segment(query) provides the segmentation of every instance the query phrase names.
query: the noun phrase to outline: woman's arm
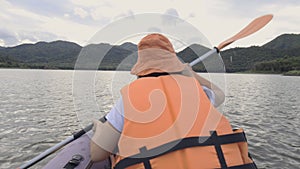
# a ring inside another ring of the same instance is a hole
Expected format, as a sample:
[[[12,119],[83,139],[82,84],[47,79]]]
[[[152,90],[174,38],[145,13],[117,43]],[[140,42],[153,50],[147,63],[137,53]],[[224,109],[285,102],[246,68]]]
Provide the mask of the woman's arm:
[[[195,78],[197,79],[200,84],[207,87],[213,91],[216,97],[215,98],[215,106],[217,107],[223,103],[225,99],[225,95],[223,91],[218,87],[206,79],[200,76],[195,72],[193,73]]]
[[[108,158],[115,149],[118,143],[119,138],[120,136],[120,132],[119,132],[107,121],[103,123],[99,121],[94,121],[94,123],[95,129],[94,134],[90,143],[90,151],[91,159],[93,162],[102,161]]]
[[[223,91],[218,87],[206,79],[197,74],[195,71],[193,71],[191,67],[190,67],[187,63],[186,68],[183,72],[184,75],[192,76],[192,77],[196,78],[199,83],[203,86],[205,86],[213,91],[216,97],[215,98],[215,106],[217,107],[223,103],[225,99],[225,95]]]

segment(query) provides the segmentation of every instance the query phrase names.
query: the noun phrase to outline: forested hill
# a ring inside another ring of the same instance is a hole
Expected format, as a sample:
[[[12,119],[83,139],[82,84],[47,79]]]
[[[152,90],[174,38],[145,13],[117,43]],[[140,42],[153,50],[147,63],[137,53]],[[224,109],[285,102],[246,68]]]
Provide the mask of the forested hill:
[[[262,46],[265,48],[274,49],[276,49],[288,50],[300,48],[300,34],[284,34],[276,38],[270,42]]]
[[[254,46],[246,48],[234,48],[221,52],[222,57],[224,62],[226,66],[226,70],[229,72],[236,72],[252,70],[257,71],[267,71],[272,72],[272,69],[279,69],[273,72],[279,72],[277,73],[293,70],[300,70],[300,62],[292,67],[292,63],[288,63],[288,65],[283,69],[281,63],[277,62],[279,60],[284,60],[293,57],[300,58],[300,34],[284,34],[280,36],[262,46]],[[272,61],[277,63],[271,66],[274,68],[266,69],[262,65],[265,63]]]
[[[137,45],[127,42],[118,46],[103,43],[90,45],[83,47],[75,43],[64,41],[55,41],[53,42],[39,42],[35,44],[24,44],[13,47],[0,47],[0,67],[25,68],[56,69],[73,69],[76,61],[81,52],[88,49],[92,49],[96,51],[100,49],[109,49],[104,58],[99,66],[99,69],[104,70],[116,70],[122,61],[122,70],[129,70],[136,60]],[[254,46],[246,48],[234,48],[223,51],[221,53],[227,72],[257,71],[280,72],[284,72],[292,70],[300,70],[300,62],[298,62],[300,57],[300,34],[284,34],[280,36],[262,46]],[[195,44],[177,53],[179,57],[186,62],[190,62],[198,56],[195,53],[199,54],[209,49],[199,45]],[[198,71],[205,71],[200,63],[193,68]],[[129,55],[131,59],[127,59]]]
[[[23,44],[18,46],[5,48],[0,49],[0,62],[2,61],[1,67],[9,67],[32,68],[69,68],[73,67],[75,59],[80,51],[81,51],[82,47],[75,43],[64,41],[49,42],[51,43],[43,42],[39,42],[35,44]]]

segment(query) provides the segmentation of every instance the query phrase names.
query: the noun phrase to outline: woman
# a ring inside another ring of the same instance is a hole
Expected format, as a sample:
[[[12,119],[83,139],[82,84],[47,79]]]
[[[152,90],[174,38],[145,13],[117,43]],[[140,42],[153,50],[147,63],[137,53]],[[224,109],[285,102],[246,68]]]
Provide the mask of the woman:
[[[106,159],[112,154],[116,154],[112,164],[114,168],[218,168],[230,166],[241,166],[245,164],[250,166],[254,166],[253,162],[248,156],[247,143],[240,140],[231,140],[229,144],[223,145],[220,149],[220,144],[215,141],[221,135],[235,134],[226,118],[219,113],[214,107],[219,106],[224,100],[224,93],[216,86],[197,74],[186,64],[181,63],[178,59],[171,43],[165,36],[156,33],[148,35],[141,40],[138,45],[138,60],[130,72],[138,77],[138,79],[121,89],[122,97],[105,117],[104,122],[94,121],[95,131],[91,144],[91,157],[93,161],[100,161]],[[240,130],[236,132],[240,136],[243,131]]]

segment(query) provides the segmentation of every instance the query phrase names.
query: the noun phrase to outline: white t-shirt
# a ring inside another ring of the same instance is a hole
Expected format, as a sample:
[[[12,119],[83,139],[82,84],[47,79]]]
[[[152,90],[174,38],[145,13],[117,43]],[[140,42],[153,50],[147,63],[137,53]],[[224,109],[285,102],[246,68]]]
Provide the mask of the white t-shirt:
[[[124,109],[122,97],[121,98],[117,100],[116,104],[114,106],[106,116],[107,121],[113,126],[120,132],[122,132],[124,123]],[[214,106],[215,104],[215,95],[213,91],[205,86],[202,86],[203,89],[209,99]]]

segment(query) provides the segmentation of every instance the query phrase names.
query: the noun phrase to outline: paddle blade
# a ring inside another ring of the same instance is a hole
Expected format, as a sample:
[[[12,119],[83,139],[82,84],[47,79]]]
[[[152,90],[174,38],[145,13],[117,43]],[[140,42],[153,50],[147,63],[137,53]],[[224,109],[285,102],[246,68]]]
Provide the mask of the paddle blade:
[[[254,33],[262,28],[268,23],[270,22],[273,17],[273,15],[269,14],[270,15],[265,15],[257,18],[254,20],[238,33],[232,37],[219,44],[217,48],[220,50],[225,47],[237,40],[245,37]]]

